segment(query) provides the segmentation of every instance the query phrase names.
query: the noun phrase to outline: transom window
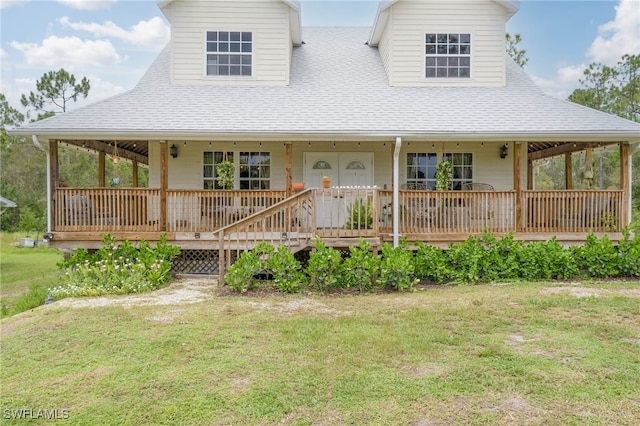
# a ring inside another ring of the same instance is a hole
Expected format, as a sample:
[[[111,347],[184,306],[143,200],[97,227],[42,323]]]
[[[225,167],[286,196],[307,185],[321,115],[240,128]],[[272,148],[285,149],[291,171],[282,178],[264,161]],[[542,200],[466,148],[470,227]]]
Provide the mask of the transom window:
[[[240,189],[270,189],[270,152],[239,152],[239,177]]]
[[[409,187],[422,187],[423,185],[430,189],[435,189],[435,173],[438,161],[437,154],[433,153],[407,153],[407,172],[406,181]]]
[[[241,32],[207,31],[206,36],[206,73],[210,76],[252,76],[252,32]]]
[[[203,189],[223,189],[219,183],[219,179],[217,171],[217,166],[225,160],[234,161],[234,157],[233,152],[203,152]]]
[[[464,183],[473,183],[473,155],[470,153],[445,153],[443,156],[443,161],[451,161],[453,167],[452,188],[454,190],[461,190]]]
[[[470,78],[471,58],[471,35],[467,33],[428,33],[425,37],[426,52],[425,67],[425,74],[426,78]]]

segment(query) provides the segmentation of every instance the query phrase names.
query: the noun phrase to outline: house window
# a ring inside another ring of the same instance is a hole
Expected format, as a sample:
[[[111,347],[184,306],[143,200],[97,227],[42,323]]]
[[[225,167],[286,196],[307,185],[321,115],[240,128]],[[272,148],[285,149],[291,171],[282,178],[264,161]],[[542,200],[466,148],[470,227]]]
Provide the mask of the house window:
[[[234,159],[233,152],[203,152],[203,189],[222,189],[222,187],[218,181],[218,174],[216,169],[217,165],[226,160],[233,162]]]
[[[209,76],[252,76],[252,32],[207,31],[206,36],[206,74]]]
[[[461,190],[464,183],[473,183],[473,155],[470,153],[445,153],[443,156],[443,161],[451,161],[453,167],[452,190]]]
[[[470,78],[471,48],[471,35],[462,33],[427,33],[425,39],[426,49],[425,72],[426,78]]]
[[[406,181],[408,187],[419,188],[425,186],[430,189],[435,189],[435,173],[438,159],[436,153],[407,153],[407,170]]]
[[[256,190],[261,189],[270,189],[270,152],[239,152],[239,177],[240,189],[252,189]]]

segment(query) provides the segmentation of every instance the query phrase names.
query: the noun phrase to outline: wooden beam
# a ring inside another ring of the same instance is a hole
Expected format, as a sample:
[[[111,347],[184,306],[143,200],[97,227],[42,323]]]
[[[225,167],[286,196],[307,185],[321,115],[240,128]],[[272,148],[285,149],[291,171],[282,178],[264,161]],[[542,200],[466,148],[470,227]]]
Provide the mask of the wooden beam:
[[[285,143],[285,163],[286,185],[286,197],[290,197],[292,193],[292,173],[293,143]]]
[[[533,190],[533,162],[528,160],[527,165],[527,189],[529,190]]]
[[[101,187],[105,187],[105,181],[106,183],[105,176],[105,158],[106,156],[104,152],[99,152],[98,159],[98,186]]]
[[[104,153],[108,155],[114,155],[115,147],[112,141],[107,142],[96,140],[64,140],[64,142],[70,144],[95,151]],[[148,158],[145,156],[126,149],[119,145],[118,148],[118,156],[133,161],[137,161],[143,164],[149,164]]]
[[[569,152],[567,152],[564,159],[565,163],[565,189],[569,190],[573,189],[572,174],[572,154]]]
[[[514,145],[513,175],[513,188],[516,193],[515,216],[516,231],[518,232],[522,230],[522,180],[521,176],[522,158],[522,145],[517,143]]]
[[[139,166],[138,161],[134,160],[132,162],[132,187],[137,188],[139,185],[139,175],[138,177]]]
[[[167,200],[168,178],[168,145],[166,141],[161,141],[160,146],[160,216],[159,218],[161,231],[165,231],[168,229],[167,216]]]
[[[622,197],[621,222],[623,227],[629,225],[631,218],[629,217],[631,197],[630,189],[631,187],[631,180],[629,171],[630,157],[630,148],[628,143],[620,143],[620,188],[623,193]]]
[[[529,160],[533,161],[546,158],[562,155],[568,153],[583,151],[586,148],[595,148],[615,144],[615,142],[605,143],[597,142],[583,143],[561,142],[556,146],[550,148],[530,153],[528,156]]]

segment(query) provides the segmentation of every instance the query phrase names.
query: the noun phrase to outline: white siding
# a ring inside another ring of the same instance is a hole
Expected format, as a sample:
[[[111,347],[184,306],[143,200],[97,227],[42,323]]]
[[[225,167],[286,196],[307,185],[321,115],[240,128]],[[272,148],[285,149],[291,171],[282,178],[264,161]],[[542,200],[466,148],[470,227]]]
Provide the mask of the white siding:
[[[387,25],[391,30],[385,32],[379,44],[391,86],[505,86],[505,44],[504,40],[505,26],[508,16],[506,9],[492,0],[452,0],[442,1],[402,0],[393,5]],[[426,79],[424,70],[425,50],[425,33],[470,33],[472,38],[472,77],[468,79]]]
[[[186,83],[250,85],[288,85],[292,44],[290,33],[290,15],[288,6],[280,0],[246,1],[177,0],[168,7],[168,13],[172,21],[172,83]],[[206,76],[205,65],[206,48],[205,37],[207,31],[234,31],[253,32],[253,75],[249,77]]]

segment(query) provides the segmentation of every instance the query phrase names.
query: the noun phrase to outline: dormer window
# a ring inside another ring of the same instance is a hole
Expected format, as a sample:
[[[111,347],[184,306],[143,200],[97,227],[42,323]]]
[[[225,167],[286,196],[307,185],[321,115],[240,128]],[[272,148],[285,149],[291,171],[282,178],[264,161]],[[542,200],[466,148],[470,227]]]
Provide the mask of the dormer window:
[[[471,35],[463,33],[427,33],[425,37],[426,52],[425,67],[425,74],[426,78],[470,78],[471,48]]]
[[[252,32],[207,31],[206,36],[206,76],[252,76]]]

